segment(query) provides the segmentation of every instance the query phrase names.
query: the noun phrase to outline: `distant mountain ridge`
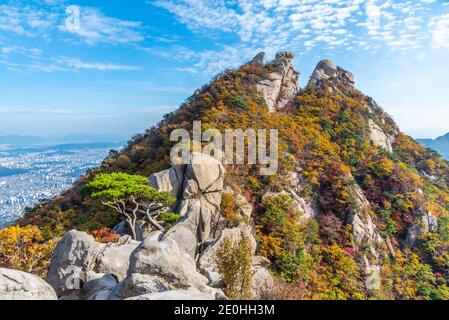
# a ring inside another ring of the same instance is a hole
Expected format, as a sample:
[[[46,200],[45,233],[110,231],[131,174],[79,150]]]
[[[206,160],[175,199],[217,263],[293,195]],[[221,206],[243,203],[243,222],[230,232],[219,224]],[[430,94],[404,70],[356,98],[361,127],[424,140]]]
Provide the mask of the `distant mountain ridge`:
[[[50,136],[38,136],[28,135],[24,136],[20,135],[6,135],[0,136],[0,145],[25,146],[52,144],[82,143],[117,142],[127,141],[127,138],[118,135],[96,134],[70,134],[68,135],[58,136],[54,135]]]
[[[418,139],[417,141],[423,145],[438,152],[447,160],[449,160],[449,133],[435,139]]]
[[[15,152],[36,152],[41,151],[39,152],[50,151],[65,151],[87,149],[91,149],[114,148],[120,148],[126,143],[123,141],[119,141],[115,142],[96,142],[76,143],[54,144],[46,146],[38,146],[36,145],[28,147],[20,147],[9,150]]]

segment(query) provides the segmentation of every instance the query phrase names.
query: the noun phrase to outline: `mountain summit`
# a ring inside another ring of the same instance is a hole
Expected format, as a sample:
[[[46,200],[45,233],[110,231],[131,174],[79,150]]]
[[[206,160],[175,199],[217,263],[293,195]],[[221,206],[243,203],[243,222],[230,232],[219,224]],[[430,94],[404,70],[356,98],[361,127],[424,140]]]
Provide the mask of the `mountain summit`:
[[[231,256],[250,252],[250,270],[254,271],[253,294],[260,298],[282,299],[449,299],[449,163],[401,132],[395,123],[372,98],[356,89],[354,75],[328,60],[319,61],[305,89],[298,86],[299,72],[293,67],[293,53],[281,52],[271,61],[265,64],[263,52],[238,69],[223,72],[189,98],[174,112],[165,116],[158,125],[133,138],[121,152],[112,152],[99,168],[92,170],[64,194],[38,207],[19,222],[20,227],[37,226],[50,239],[70,230],[56,250],[48,277],[59,295],[64,293],[62,270],[74,263],[79,270],[86,270],[75,261],[65,261],[64,251],[75,251],[77,238],[90,253],[106,249],[79,231],[97,234],[99,229],[112,228],[122,236],[129,233],[120,219],[87,191],[86,185],[98,175],[118,172],[149,177],[150,185],[160,191],[170,192],[176,201],[172,209],[181,219],[164,231],[143,218],[138,242],[124,242],[132,253],[132,265],[126,265],[115,275],[108,267],[108,257],[119,253],[108,247],[108,255],[96,260],[92,272],[113,273],[113,288],[102,296],[123,298],[137,295],[159,297],[175,290],[178,295],[220,296],[216,290],[223,290],[229,297],[230,283],[226,284],[214,259],[219,246],[229,235],[237,248],[238,239],[249,238],[249,243]],[[209,169],[190,163],[182,167],[170,166],[170,152],[174,144],[170,139],[170,133],[177,128],[192,131],[194,121],[201,121],[203,128],[230,129],[277,129],[279,138],[279,170],[276,175],[266,176],[259,175],[258,164],[216,164]],[[161,247],[173,253],[176,261],[161,253],[166,265],[156,258]],[[173,278],[162,277],[160,270],[166,270]],[[181,270],[175,267],[180,264],[186,266]]]
[[[295,70],[292,61],[294,54],[287,52],[283,52],[277,53],[274,60],[265,65],[264,64],[264,60],[265,53],[261,52],[251,62],[268,70],[269,70],[256,84],[256,89],[264,98],[269,110],[272,111],[276,110],[281,111],[288,105],[299,90],[299,86],[298,82],[299,72]]]

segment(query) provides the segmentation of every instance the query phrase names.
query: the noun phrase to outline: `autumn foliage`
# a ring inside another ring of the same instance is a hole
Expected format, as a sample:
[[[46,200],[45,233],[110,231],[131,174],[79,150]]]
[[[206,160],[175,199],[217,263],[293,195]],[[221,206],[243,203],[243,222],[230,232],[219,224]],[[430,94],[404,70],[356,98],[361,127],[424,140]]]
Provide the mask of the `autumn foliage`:
[[[177,111],[167,115],[158,125],[133,138],[123,151],[111,153],[101,166],[90,171],[67,193],[39,206],[19,223],[24,228],[6,230],[0,234],[0,243],[5,243],[1,250],[0,260],[27,270],[46,265],[45,258],[36,263],[36,257],[46,256],[46,243],[42,236],[53,238],[59,233],[73,228],[94,233],[99,241],[110,240],[109,230],[120,221],[114,211],[98,202],[93,194],[82,190],[100,174],[122,173],[147,177],[151,174],[168,168],[170,151],[173,144],[168,137],[173,129],[192,129],[193,120],[202,120],[203,129],[214,128],[221,130],[238,128],[267,129],[279,129],[280,170],[276,176],[259,176],[257,165],[227,165],[226,184],[239,186],[243,195],[254,204],[253,218],[258,246],[257,254],[269,258],[272,263],[271,270],[276,276],[277,289],[271,292],[272,296],[311,299],[448,299],[449,276],[449,165],[436,153],[421,146],[411,138],[399,132],[393,120],[379,107],[368,107],[370,98],[355,89],[334,91],[311,88],[300,91],[286,112],[271,113],[253,85],[267,74],[267,68],[248,64],[237,70],[230,70],[219,75],[208,85],[195,92]],[[378,263],[381,269],[382,281],[380,290],[369,292],[365,289],[363,253],[371,251],[369,246],[357,248],[354,243],[351,221],[357,208],[354,189],[357,184],[369,204],[367,212],[382,237],[390,240],[388,249],[386,242],[379,250]],[[430,212],[439,219],[438,232],[421,233],[416,248],[406,249],[404,243],[409,227],[421,224],[423,211]],[[292,171],[301,173],[301,188],[298,192],[300,196],[314,204],[319,214],[313,219],[307,220],[287,192],[295,187],[287,177]],[[228,245],[222,253],[223,262],[231,263],[227,283],[228,293],[237,298],[246,297],[234,282],[241,282],[241,264],[233,260],[232,247]],[[393,153],[373,144],[370,138],[369,119],[394,139]],[[236,212],[238,205],[232,195],[224,195],[221,210],[230,226],[240,222]],[[177,221],[176,216],[165,217],[171,225]],[[17,249],[17,243],[25,249],[26,255],[21,254]]]
[[[46,274],[56,242],[57,238],[45,240],[40,229],[34,226],[28,226],[22,227],[16,226],[12,226],[0,231],[0,258],[1,266],[5,267],[33,273],[42,276]]]

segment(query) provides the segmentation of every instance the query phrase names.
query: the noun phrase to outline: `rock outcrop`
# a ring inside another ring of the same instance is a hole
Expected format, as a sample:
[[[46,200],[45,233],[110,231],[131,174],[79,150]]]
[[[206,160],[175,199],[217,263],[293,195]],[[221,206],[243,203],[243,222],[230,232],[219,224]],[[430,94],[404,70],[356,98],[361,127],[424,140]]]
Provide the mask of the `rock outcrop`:
[[[252,285],[253,297],[257,299],[261,298],[264,292],[268,291],[273,287],[274,281],[270,273],[267,269],[270,264],[265,265],[261,265],[254,261],[253,262],[253,274]]]
[[[248,226],[244,223],[240,223],[238,227],[230,229],[224,229],[219,238],[214,241],[205,249],[201,255],[198,260],[198,266],[201,271],[206,274],[217,273],[215,262],[215,255],[218,249],[223,242],[225,238],[228,238],[232,243],[236,244],[244,237],[249,238],[252,244],[253,254],[255,253],[256,247],[256,242]]]
[[[373,255],[377,257],[377,253],[375,247],[380,244],[384,241],[378,232],[376,227],[369,213],[370,204],[368,200],[364,194],[361,188],[358,184],[354,184],[351,188],[351,194],[355,204],[354,213],[352,220],[353,234],[356,245],[360,247],[365,243],[368,244]],[[347,178],[353,180],[352,175]]]
[[[351,188],[351,193],[355,206],[352,219],[352,228],[355,245],[355,247],[364,258],[360,262],[365,275],[365,286],[368,292],[372,292],[376,290],[380,289],[381,278],[380,277],[379,254],[379,250],[385,242],[379,233],[375,224],[374,224],[369,211],[370,207],[370,203],[364,194],[361,188],[358,184],[354,184]],[[351,175],[348,179],[354,179]],[[368,247],[368,251],[364,250]]]
[[[173,290],[161,292],[153,293],[142,295],[127,299],[125,300],[185,300],[221,300],[222,296],[218,294],[209,293],[209,294],[201,292],[197,289],[193,288],[182,290]]]
[[[98,289],[104,289],[105,283],[109,283],[107,287],[115,286],[118,282],[123,280],[127,275],[129,267],[130,254],[137,248],[139,242],[131,240],[126,236],[121,238],[118,243],[108,244],[97,243],[93,237],[82,232],[72,230],[66,234],[58,244],[52,258],[51,264],[47,276],[47,282],[52,285],[59,297],[70,299],[76,299],[87,298],[93,294]],[[111,280],[115,278],[115,282]],[[98,288],[94,290],[91,288]]]
[[[187,254],[180,249],[175,241],[169,238],[161,239],[162,232],[155,232],[141,242],[132,241],[120,244],[104,244],[98,243],[90,236],[84,233],[76,231],[70,231],[59,243],[53,257],[47,280],[57,292],[58,297],[63,299],[108,300],[124,299],[142,295],[168,291],[185,290],[189,288],[193,288],[211,296],[222,292],[207,286],[208,280],[196,270],[195,261]]]
[[[317,88],[321,88],[325,85],[327,85],[328,90],[337,92],[341,90],[337,86],[344,86],[352,89],[355,84],[355,77],[351,72],[347,71],[342,68],[335,65],[332,61],[328,60],[321,60],[318,64],[314,70],[307,86],[309,88],[315,87]]]
[[[347,93],[355,90],[355,78],[352,73],[336,65],[331,60],[322,60],[317,65],[312,74],[308,83],[307,88],[317,88],[326,90],[329,92]],[[395,139],[394,135],[386,133],[373,119],[369,118],[368,121],[369,137],[372,143],[376,146],[382,147],[389,152],[393,152],[393,146]],[[368,98],[368,103],[367,107],[369,112],[377,111],[383,113],[383,112],[379,106],[372,98]],[[393,120],[389,119],[392,125],[394,124],[395,130],[397,130]],[[385,119],[382,118],[381,120],[385,125]]]
[[[365,254],[364,258],[365,268],[364,272],[365,274],[365,286],[368,292],[373,293],[381,288],[380,267],[379,265],[372,265],[371,266]]]
[[[259,52],[250,62],[250,64],[255,64],[259,66],[264,66],[264,61],[266,54],[265,52]]]
[[[252,214],[253,209],[253,205],[241,194],[236,192],[231,188],[228,186],[226,186],[223,191],[223,194],[227,194],[233,196],[237,207],[236,210],[235,215],[242,221],[246,221],[247,223],[250,219]]]
[[[256,89],[264,98],[268,108],[271,111],[281,111],[285,109],[295,96],[299,90],[298,80],[299,76],[299,72],[294,67],[292,61],[294,54],[287,52],[281,52],[276,54],[275,59],[265,66],[269,71],[265,76],[256,83]],[[263,54],[259,54],[252,60],[260,65],[263,64]]]
[[[422,220],[423,232],[437,232],[439,226],[437,218],[430,212],[423,210],[422,211]]]
[[[436,232],[438,229],[438,221],[436,217],[432,213],[427,211],[422,208],[419,208],[416,213],[418,218],[418,222],[409,227],[407,231],[405,242],[405,246],[410,248],[414,246],[417,242],[420,235],[425,233],[432,232]]]
[[[0,300],[57,300],[57,296],[52,287],[39,277],[28,273],[9,269],[0,268]]]
[[[196,271],[195,261],[187,254],[180,249],[174,240],[166,237],[160,240],[162,235],[159,231],[155,233],[143,241],[131,256],[130,274],[146,274],[155,276],[165,281],[170,289],[184,289],[189,287],[204,288],[207,284],[207,279]]]
[[[215,237],[216,228],[220,219],[220,210],[221,196],[223,189],[225,170],[221,163],[205,154],[193,153],[188,164],[167,170],[150,176],[150,185],[157,190],[171,192],[178,200],[175,206],[176,210],[181,216],[180,222],[171,229],[164,237],[172,239],[176,241],[181,249],[194,258],[203,242]]]
[[[383,148],[389,152],[393,152],[393,146],[394,139],[386,134],[372,119],[369,119],[369,124],[370,138],[372,142],[375,146],[378,146]]]
[[[185,166],[175,166],[171,168],[154,174],[149,177],[149,185],[157,190],[169,192],[175,197],[179,196],[184,180],[184,176]]]
[[[267,192],[263,195],[262,200],[266,199],[266,198],[284,195],[288,196],[292,199],[294,206],[295,210],[299,211],[303,214],[303,218],[308,219],[314,218],[318,215],[319,211],[315,199],[306,198],[300,195],[303,190],[303,180],[300,167],[297,172],[292,171],[285,177],[288,182],[289,186],[284,190],[277,192]]]

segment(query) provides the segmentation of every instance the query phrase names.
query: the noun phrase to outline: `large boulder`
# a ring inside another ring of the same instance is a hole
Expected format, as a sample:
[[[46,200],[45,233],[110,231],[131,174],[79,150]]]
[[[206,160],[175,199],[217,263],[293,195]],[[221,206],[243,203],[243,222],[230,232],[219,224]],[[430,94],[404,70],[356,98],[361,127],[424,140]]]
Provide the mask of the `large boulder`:
[[[208,278],[209,286],[218,288],[222,286],[222,280],[217,268],[216,261],[217,252],[225,239],[229,239],[233,244],[237,244],[243,237],[247,237],[250,241],[252,245],[252,255],[254,255],[256,248],[256,242],[249,227],[244,223],[240,223],[238,227],[230,229],[223,230],[221,236],[207,247],[200,257],[197,264],[200,271]],[[266,289],[272,287],[274,282],[271,275],[267,269],[270,264],[268,259],[261,257],[254,257],[252,263],[253,278],[252,283],[252,293],[254,298],[259,298]]]
[[[160,191],[169,192],[176,198],[179,194],[184,180],[184,176],[185,166],[175,166],[171,168],[157,173],[152,174],[149,178],[149,185],[155,189]]]
[[[133,252],[138,246],[141,242],[134,241],[128,238],[127,242],[120,244],[121,243],[116,244],[114,243],[102,246],[103,247],[96,259],[95,270],[101,273],[107,273],[112,275],[118,279],[119,282],[125,279],[128,273],[130,257]]]
[[[332,92],[335,91],[340,91],[340,87],[344,87],[348,89],[352,89],[355,83],[355,77],[351,72],[347,71],[342,68],[335,65],[332,61],[328,60],[323,60],[319,62],[314,70],[307,86],[307,88],[323,88],[326,83],[327,85],[327,89]]]
[[[0,268],[0,300],[57,300],[57,295],[51,286],[39,277],[28,273],[9,269]]]
[[[98,285],[98,279],[108,280],[107,283],[112,285],[111,279],[114,278],[116,283],[122,280],[126,277],[128,272],[131,253],[137,248],[139,242],[130,240],[129,237],[121,237],[118,243],[106,244],[99,243],[91,236],[83,232],[72,230],[66,234],[58,244],[52,258],[49,270],[47,274],[47,282],[51,284],[59,297],[64,297],[67,299],[75,299],[86,298],[94,293],[93,287],[99,288],[103,291],[103,284]],[[82,289],[86,286],[90,288],[87,291]],[[104,277],[107,274],[113,278]],[[89,284],[92,280],[95,283]]]
[[[200,244],[205,238],[205,229],[210,230],[210,218],[211,214],[207,208],[201,206],[201,199],[193,199],[184,200],[181,205],[181,212],[187,212],[183,215],[181,215],[180,221],[165,234],[164,237],[175,241],[180,249],[194,259],[197,255]]]
[[[223,181],[225,170],[222,164],[217,160],[205,154],[193,152],[191,157],[190,162],[187,166],[185,178],[187,180],[194,180],[198,185],[199,191],[203,193],[209,192],[219,192],[223,190]]]
[[[208,245],[202,253],[198,260],[197,265],[198,268],[203,275],[205,275],[208,280],[208,285],[212,287],[218,288],[222,286],[222,280],[221,276],[218,271],[216,263],[216,258],[217,252],[223,242],[226,238],[230,240],[233,244],[237,244],[243,237],[247,237],[250,241],[252,246],[252,254],[254,255],[257,245],[253,235],[252,236],[251,229],[244,223],[240,223],[238,227],[230,229],[224,229],[219,237]]]
[[[125,280],[119,284],[114,288],[113,293],[110,298],[113,300],[125,299],[152,293],[164,292],[170,290],[171,285],[161,277],[150,275],[135,273],[131,273]]]
[[[170,238],[162,237],[162,232],[155,232],[144,240],[132,255],[128,277],[114,288],[111,299],[127,299],[133,297],[139,297],[144,295],[154,297],[160,297],[159,292],[163,297],[167,291],[174,292],[182,291],[188,288],[192,287],[201,292],[203,299],[205,294],[212,300],[215,294],[221,292],[208,286],[208,280],[196,270],[196,264],[192,257],[180,249],[176,241]]]
[[[274,281],[269,271],[265,268],[261,266],[254,266],[253,270],[252,289],[252,294],[254,298],[259,299],[262,295],[273,287]]]
[[[112,293],[118,282],[117,278],[112,275],[106,273],[100,274],[93,272],[88,272],[86,275],[86,281],[82,289],[82,293],[81,298],[88,300],[109,300]]]
[[[207,293],[202,292],[195,288],[190,288],[182,290],[173,290],[161,292],[152,293],[138,296],[127,299],[125,300],[215,300],[223,297],[218,294],[213,292]]]
[[[240,242],[243,237],[247,237],[250,241],[252,246],[252,254],[254,255],[257,245],[253,235],[252,236],[251,229],[244,223],[240,223],[237,228],[227,229],[223,230],[220,237],[211,243],[203,252],[198,260],[198,267],[203,273],[207,271],[210,272],[217,272],[216,267],[216,255],[218,250],[224,241],[225,239],[229,239],[234,245]]]
[[[72,230],[65,235],[62,240],[59,241],[52,258],[49,270],[47,274],[47,282],[51,284],[59,296],[81,289],[81,285],[86,281],[86,272],[94,269],[95,261],[101,250],[101,247],[92,236],[82,232]]]
[[[160,240],[162,233],[155,233],[144,240],[131,257],[130,274],[137,273],[155,276],[164,280],[173,288],[177,288],[184,289],[192,286],[201,289],[205,287],[207,283],[207,279],[196,271],[196,266],[192,257],[180,250],[177,244],[173,239],[167,238]]]

